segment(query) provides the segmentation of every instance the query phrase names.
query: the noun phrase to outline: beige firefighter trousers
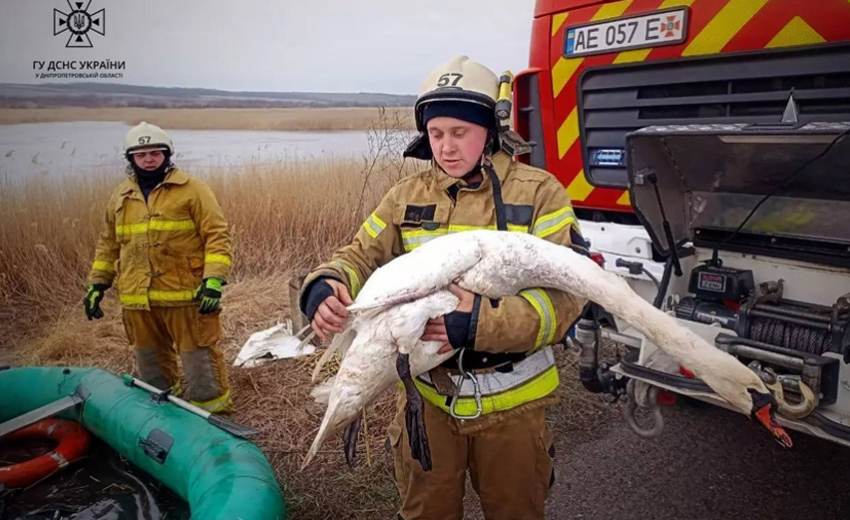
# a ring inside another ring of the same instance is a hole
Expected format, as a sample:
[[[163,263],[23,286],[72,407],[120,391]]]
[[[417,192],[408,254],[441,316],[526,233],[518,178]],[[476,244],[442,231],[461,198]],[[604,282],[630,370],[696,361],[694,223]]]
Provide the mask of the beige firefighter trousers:
[[[552,435],[545,422],[545,408],[532,406],[500,413],[498,418],[487,416],[481,419],[460,421],[425,401],[425,421],[432,458],[432,470],[426,473],[411,456],[408,434],[404,425],[404,395],[399,400],[397,413],[388,430],[393,452],[396,482],[401,499],[399,517],[405,520],[461,520],[463,516],[463,500],[467,469],[470,475],[473,487],[479,495],[485,516],[489,520],[544,519],[544,504],[550,487],[554,480],[553,465],[554,452]],[[482,420],[487,422],[481,426],[474,423]]]
[[[123,322],[130,344],[134,348],[137,366],[140,378],[152,385],[162,389],[181,389],[178,359],[184,371],[185,386],[180,393],[182,397],[210,411],[216,412],[229,411],[232,406],[226,365],[219,347],[221,332],[219,313],[201,315],[195,305],[176,307],[153,307],[149,310],[123,309]]]

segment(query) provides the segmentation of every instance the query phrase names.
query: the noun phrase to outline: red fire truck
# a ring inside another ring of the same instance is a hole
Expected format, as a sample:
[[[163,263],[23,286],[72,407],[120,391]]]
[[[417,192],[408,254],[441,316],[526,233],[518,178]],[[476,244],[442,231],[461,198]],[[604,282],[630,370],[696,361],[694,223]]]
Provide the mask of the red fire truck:
[[[566,188],[592,249],[606,257],[605,268],[627,277],[638,292],[784,390],[797,411],[780,418],[787,427],[850,445],[850,206],[850,90],[850,1],[840,0],[536,0],[528,68],[516,76],[514,86],[515,128],[533,147],[526,160],[555,174]],[[651,368],[655,348],[637,333],[595,316],[580,320],[576,334],[583,351],[582,380],[590,390],[611,390],[626,379],[723,405],[714,394],[683,376]],[[631,347],[632,354],[611,370],[598,363],[598,343],[606,337]]]

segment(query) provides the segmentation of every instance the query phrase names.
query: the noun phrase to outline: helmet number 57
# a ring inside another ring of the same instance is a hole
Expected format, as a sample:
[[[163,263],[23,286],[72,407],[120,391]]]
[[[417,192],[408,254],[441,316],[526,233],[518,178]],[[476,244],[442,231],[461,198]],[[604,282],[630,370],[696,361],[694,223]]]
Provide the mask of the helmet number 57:
[[[440,76],[438,80],[437,85],[441,87],[449,86],[457,86],[458,83],[463,76],[463,74],[457,73],[447,73]]]

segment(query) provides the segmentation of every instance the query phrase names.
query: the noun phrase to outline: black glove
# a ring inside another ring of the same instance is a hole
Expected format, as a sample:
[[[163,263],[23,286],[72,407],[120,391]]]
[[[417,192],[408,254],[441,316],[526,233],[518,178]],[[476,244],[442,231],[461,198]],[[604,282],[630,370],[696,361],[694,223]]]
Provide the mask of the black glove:
[[[210,277],[203,280],[202,284],[195,293],[195,300],[199,301],[199,310],[200,314],[210,314],[220,309],[220,303],[222,295],[222,288],[225,282],[217,277]]]
[[[326,281],[326,277],[320,277],[312,282],[304,292],[300,302],[300,307],[302,311],[308,319],[311,323],[319,306],[325,299],[334,294],[334,290]]]
[[[480,301],[480,296],[476,295],[471,312],[452,311],[444,316],[444,320],[447,334],[451,346],[457,349],[462,348],[474,348],[477,325],[477,318],[479,313]]]
[[[88,288],[83,301],[85,313],[88,320],[103,318],[104,314],[100,306],[100,304],[109,285],[103,284],[91,284]]]

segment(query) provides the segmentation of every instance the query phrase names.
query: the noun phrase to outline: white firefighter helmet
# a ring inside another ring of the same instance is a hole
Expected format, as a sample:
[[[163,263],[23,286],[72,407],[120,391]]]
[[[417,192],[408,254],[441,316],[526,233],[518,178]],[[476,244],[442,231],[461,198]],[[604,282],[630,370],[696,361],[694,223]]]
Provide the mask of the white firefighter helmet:
[[[483,65],[471,60],[466,56],[460,55],[430,72],[420,88],[420,93],[414,106],[416,123],[418,131],[424,131],[423,111],[428,104],[449,101],[476,104],[494,111],[499,89],[499,79],[495,73]]]
[[[131,154],[135,151],[143,149],[148,150],[160,150],[167,151],[169,155],[173,155],[173,143],[169,135],[158,126],[143,121],[130,129],[125,139],[125,144],[124,148],[125,154]]]
[[[499,78],[488,68],[471,60],[466,56],[457,56],[445,64],[430,72],[422,85],[414,107],[416,127],[420,134],[408,146],[404,152],[403,156],[426,160],[431,160],[433,156],[426,131],[427,118],[444,115],[466,120],[488,128],[493,134],[487,150],[499,150],[499,135],[495,115],[495,109],[499,91]]]

